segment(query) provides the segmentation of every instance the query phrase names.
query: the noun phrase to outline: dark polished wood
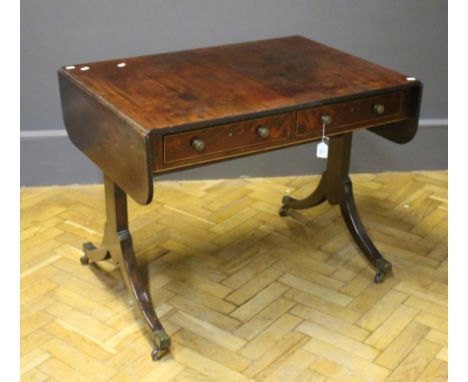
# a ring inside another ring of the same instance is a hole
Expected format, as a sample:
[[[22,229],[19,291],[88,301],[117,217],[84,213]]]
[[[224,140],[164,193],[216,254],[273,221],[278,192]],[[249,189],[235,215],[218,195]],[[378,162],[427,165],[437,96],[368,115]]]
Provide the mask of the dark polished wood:
[[[254,119],[245,122],[241,122],[207,128],[193,130],[186,132],[165,135],[163,139],[163,157],[164,167],[181,166],[185,164],[197,164],[221,157],[226,158],[249,152],[254,152],[259,150],[272,148],[283,144],[289,140],[291,124],[291,115],[288,113],[274,116]],[[193,139],[198,139],[204,142],[204,148],[200,150],[195,149],[192,145]],[[261,136],[263,131],[265,131],[265,136]]]
[[[75,80],[65,76],[59,71],[59,80],[63,118],[70,140],[110,178],[129,194],[136,201],[141,204],[148,204],[152,199],[153,191],[151,155],[147,155],[151,150],[150,139],[147,133],[127,117],[121,114],[119,110],[93,94],[81,84]]]
[[[90,63],[62,67],[59,71],[61,96],[65,125],[72,141],[117,184],[140,204],[148,204],[153,197],[152,173],[162,173],[308,142],[318,138],[317,116],[324,111],[334,116],[329,135],[365,127],[393,141],[406,142],[413,137],[417,129],[421,88],[420,82],[388,69],[299,36],[283,38]],[[229,140],[223,150],[215,151],[211,144],[204,147],[210,155],[196,155],[190,160],[170,160],[164,148],[167,143],[176,143],[174,133],[198,130],[209,127],[213,134],[228,130],[231,123],[268,117],[278,118],[288,113],[294,125],[287,140],[271,144],[243,147],[234,139]],[[379,102],[383,103],[386,111],[381,115],[375,113],[372,106]],[[352,124],[342,122],[351,117]],[[394,114],[399,102],[399,112]]]
[[[349,177],[349,167],[351,150],[352,132],[347,134],[335,136],[330,139],[329,148],[329,156],[327,162],[327,167],[321,178],[317,187],[308,197],[300,200],[295,199],[289,196],[283,197],[283,205],[280,209],[280,216],[288,216],[288,209],[301,209],[310,208],[320,204],[327,200],[332,205],[339,205],[344,220],[352,236],[366,258],[377,270],[374,280],[378,283],[382,282],[385,275],[391,272],[392,267],[391,263],[382,256],[371,240],[359,216],[354,199],[352,188],[352,183]]]
[[[401,91],[379,96],[364,98],[358,100],[323,106],[310,108],[298,111],[297,118],[296,132],[297,136],[311,135],[317,138],[317,133],[321,134],[322,127],[321,116],[325,114],[331,117],[331,121],[326,127],[327,134],[331,134],[362,127],[396,121],[408,118],[408,116],[402,108],[405,93]],[[376,105],[381,105],[384,110],[380,113],[374,110]]]
[[[168,351],[171,343],[170,338],[166,333],[159,320],[155,312],[149,293],[147,285],[144,284],[136,259],[131,235],[128,226],[127,195],[114,183],[106,176],[104,182],[106,206],[106,221],[103,241],[98,249],[90,242],[83,244],[84,255],[80,260],[83,265],[87,265],[90,262],[95,262],[110,259],[115,263],[120,265],[124,281],[126,285],[127,289],[147,324],[155,344],[155,348],[152,353],[153,359],[159,359],[164,353]]]
[[[97,97],[101,97],[144,129],[170,132],[211,125],[216,121],[222,122],[239,117],[243,119],[248,115],[252,117],[279,112],[285,109],[291,110],[298,107],[309,107],[352,96],[392,90],[415,85],[414,81],[408,81],[406,76],[300,36],[290,37],[144,56],[75,65],[74,69],[60,69],[63,75],[80,83]],[[124,63],[125,67],[119,67],[118,63]],[[81,71],[84,66],[90,70]]]
[[[417,132],[422,90],[422,84],[415,79],[300,36],[281,38],[176,52],[65,66],[58,71],[62,107],[65,126],[72,142],[105,173],[107,216],[104,241],[98,249],[89,243],[84,245],[83,263],[111,259],[120,265],[127,288],[134,298],[147,323],[156,345],[153,357],[157,358],[168,349],[170,342],[156,315],[139,272],[128,227],[126,199],[127,194],[140,204],[147,204],[152,200],[154,175],[310,142],[320,138],[323,118],[327,120],[326,135],[331,137],[328,166],[316,191],[304,200],[284,199],[283,216],[290,209],[308,208],[328,200],[331,204],[339,204],[345,221],[354,239],[366,257],[380,272],[375,276],[378,283],[391,269],[391,264],[382,257],[367,234],[357,212],[348,173],[352,131],[365,128],[393,142],[402,143],[410,141]]]

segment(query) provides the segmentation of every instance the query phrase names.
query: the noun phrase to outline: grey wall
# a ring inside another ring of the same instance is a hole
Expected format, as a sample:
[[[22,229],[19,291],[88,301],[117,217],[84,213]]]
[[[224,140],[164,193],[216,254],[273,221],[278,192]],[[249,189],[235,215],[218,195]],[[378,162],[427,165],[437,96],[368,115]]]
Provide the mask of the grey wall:
[[[100,172],[77,150],[71,145],[65,135],[60,110],[56,71],[61,65],[221,44],[296,34],[300,34],[420,79],[425,84],[422,109],[422,125],[415,140],[404,146],[393,145],[367,132],[356,134],[352,166],[355,172],[447,168],[447,2],[443,0],[247,0],[165,0],[126,0],[21,0],[21,185],[37,185],[100,182]],[[178,173],[165,177],[183,179],[226,177],[318,173],[324,165],[314,157],[312,143],[303,146]]]

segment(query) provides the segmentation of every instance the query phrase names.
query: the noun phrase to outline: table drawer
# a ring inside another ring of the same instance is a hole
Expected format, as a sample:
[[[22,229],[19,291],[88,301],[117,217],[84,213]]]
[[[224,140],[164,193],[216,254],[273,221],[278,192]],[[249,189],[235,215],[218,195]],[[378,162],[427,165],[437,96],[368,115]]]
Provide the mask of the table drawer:
[[[239,155],[276,146],[289,138],[289,132],[291,124],[291,116],[289,113],[251,120],[241,122],[195,130],[167,135],[163,137],[164,167],[181,164],[194,164],[206,161]]]
[[[357,100],[312,108],[299,111],[297,115],[296,134],[298,136],[316,135],[321,134],[322,124],[322,116],[326,115],[330,117],[330,121],[326,126],[326,133],[342,131],[346,131],[361,127],[367,127],[386,122],[391,122],[402,118],[404,110],[402,106],[404,97],[402,92],[398,92],[389,94],[365,98]]]

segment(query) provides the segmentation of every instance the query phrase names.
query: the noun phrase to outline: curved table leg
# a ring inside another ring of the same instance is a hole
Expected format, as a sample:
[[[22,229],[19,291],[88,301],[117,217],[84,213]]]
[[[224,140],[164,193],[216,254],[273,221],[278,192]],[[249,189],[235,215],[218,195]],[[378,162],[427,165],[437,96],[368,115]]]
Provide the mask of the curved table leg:
[[[279,212],[280,216],[288,216],[288,209],[302,209],[312,207],[320,204],[327,200],[331,205],[340,204],[341,213],[354,240],[363,253],[366,258],[377,270],[374,280],[377,283],[382,282],[385,275],[391,272],[392,266],[379,252],[368,235],[358,213],[354,200],[351,181],[349,177],[349,165],[351,149],[352,133],[335,136],[330,138],[330,147],[329,151],[330,155],[327,161],[327,169],[322,175],[319,184],[314,192],[304,199],[297,200],[289,196],[282,197],[282,206]]]
[[[392,264],[382,256],[371,240],[359,216],[352,191],[352,183],[348,176],[343,179],[344,199],[340,204],[341,213],[346,224],[354,240],[368,261],[378,270],[374,278],[374,282],[378,283],[382,282],[384,278],[392,269]]]
[[[155,347],[152,353],[153,360],[160,359],[164,353],[168,351],[171,344],[170,338],[166,333],[156,314],[147,289],[140,274],[137,263],[130,233],[126,230],[118,233],[119,238],[120,248],[115,252],[119,255],[117,260],[120,265],[127,289],[131,294],[148,326],[153,337]]]
[[[84,255],[81,259],[81,263],[86,265],[91,261],[99,261],[111,258],[116,263],[120,265],[124,281],[128,291],[131,295],[147,325],[151,333],[155,346],[152,355],[153,360],[160,359],[164,353],[169,350],[171,343],[170,337],[166,333],[156,314],[147,288],[143,281],[137,262],[131,236],[128,227],[127,200],[127,194],[109,179],[105,177],[106,212],[107,218],[104,237],[101,247],[97,248],[91,243],[86,243],[83,245]]]
[[[290,196],[284,196],[282,199],[282,206],[279,211],[280,216],[287,216],[289,208],[296,209],[301,209],[310,208],[318,205],[326,201],[325,189],[325,178],[322,176],[317,187],[310,195],[303,199],[296,199]]]

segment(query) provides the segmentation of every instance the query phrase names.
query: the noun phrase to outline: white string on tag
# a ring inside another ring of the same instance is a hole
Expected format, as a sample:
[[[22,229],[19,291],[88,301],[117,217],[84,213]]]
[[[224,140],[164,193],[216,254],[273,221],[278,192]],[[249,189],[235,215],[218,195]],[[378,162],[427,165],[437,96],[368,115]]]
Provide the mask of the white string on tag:
[[[325,134],[325,128],[326,124],[325,120],[322,120],[322,134],[321,141],[317,146],[317,152],[316,154],[318,158],[326,159],[328,156],[328,143],[329,139]]]

